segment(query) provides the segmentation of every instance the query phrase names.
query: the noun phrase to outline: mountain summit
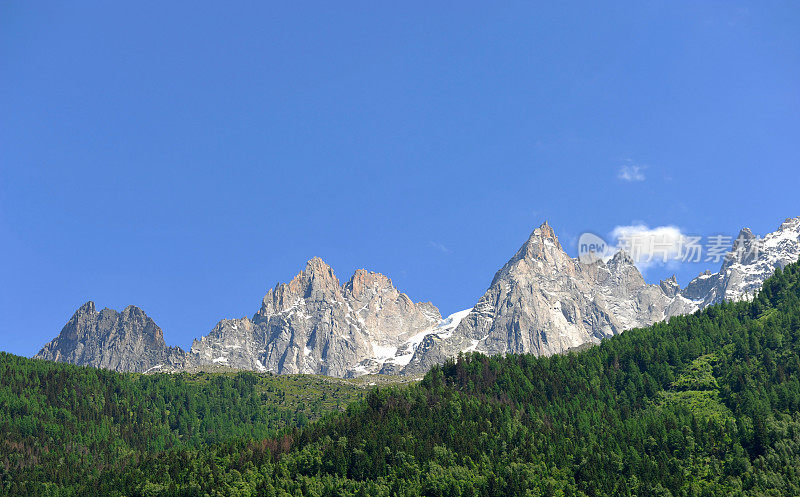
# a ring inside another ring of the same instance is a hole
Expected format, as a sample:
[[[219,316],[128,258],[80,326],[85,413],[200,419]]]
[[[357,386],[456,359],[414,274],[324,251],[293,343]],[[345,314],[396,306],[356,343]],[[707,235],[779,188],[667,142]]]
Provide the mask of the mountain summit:
[[[278,284],[264,296],[260,310],[250,319],[223,320],[207,335],[193,342],[191,353],[199,364],[220,364],[232,367],[279,373],[312,373],[336,376],[349,376],[378,371],[407,338],[436,325],[441,319],[438,309],[429,303],[415,303],[405,294],[398,291],[387,276],[361,269],[357,270],[346,284],[341,285],[333,270],[321,259],[316,257],[308,261],[306,268],[286,284]]]
[[[775,270],[800,258],[800,217],[786,219],[776,231],[759,240],[749,229],[743,228],[716,274],[706,270],[681,289],[674,277],[655,284],[647,284],[628,253],[619,250],[609,261],[597,260],[588,265],[568,256],[547,221],[535,229],[508,262],[496,273],[485,293],[472,308],[442,318],[438,309],[429,302],[415,302],[395,288],[388,276],[358,268],[343,285],[329,265],[316,256],[290,282],[277,284],[262,299],[260,309],[251,317],[220,320],[209,333],[193,342],[190,352],[166,345],[160,328],[140,309],[131,305],[119,313],[108,308],[98,312],[91,301],[80,307],[58,335],[35,356],[40,358],[126,371],[152,371],[216,365],[278,373],[310,373],[344,377],[369,373],[418,374],[463,352],[555,354],[592,343],[634,327],[643,327],[676,315],[690,313],[723,300],[748,299]]]
[[[798,260],[800,253],[800,217],[786,219],[775,232],[770,233],[758,240],[748,228],[742,229],[734,242],[732,250],[726,256],[718,273],[703,273],[691,281],[683,292],[686,297],[695,301],[700,308],[726,300],[739,300],[751,297],[774,271],[778,267],[782,268]]]
[[[567,256],[547,222],[536,228],[525,243],[494,277],[489,288],[451,333],[445,338],[430,336],[418,349],[404,372],[417,374],[461,352],[480,351],[488,354],[525,353],[544,355],[559,353],[617,334],[627,329],[649,325],[675,315],[686,314],[724,300],[740,300],[751,296],[776,269],[797,261],[800,256],[800,217],[785,220],[776,232],[769,234],[760,242],[747,227],[741,231],[718,273],[705,272],[690,282],[685,289],[681,289],[674,277],[657,285],[647,284],[628,253],[619,250],[607,263],[600,259],[588,265]]]
[[[168,347],[164,340],[162,331],[144,311],[135,306],[128,306],[121,312],[106,308],[98,312],[93,301],[89,301],[79,308],[63,328],[58,336],[42,348],[35,358],[124,371],[144,372],[154,369],[173,369],[183,367],[186,363],[186,353],[178,347]]]

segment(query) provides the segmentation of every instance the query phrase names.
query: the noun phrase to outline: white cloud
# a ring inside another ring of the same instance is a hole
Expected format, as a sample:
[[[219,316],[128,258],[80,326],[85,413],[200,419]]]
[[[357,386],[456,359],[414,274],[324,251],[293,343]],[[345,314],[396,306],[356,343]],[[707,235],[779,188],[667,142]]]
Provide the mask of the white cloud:
[[[651,228],[644,224],[635,224],[624,226],[615,226],[610,235],[612,242],[617,248],[624,249],[633,259],[637,267],[643,272],[652,267],[658,265],[674,266],[680,259],[688,239],[677,226],[660,226]]]
[[[639,181],[645,181],[645,176],[644,171],[645,167],[637,165],[622,165],[618,173],[618,178],[624,181],[632,182]]]
[[[440,243],[435,241],[430,241],[429,244],[431,247],[443,253],[448,254],[452,253],[452,250]]]

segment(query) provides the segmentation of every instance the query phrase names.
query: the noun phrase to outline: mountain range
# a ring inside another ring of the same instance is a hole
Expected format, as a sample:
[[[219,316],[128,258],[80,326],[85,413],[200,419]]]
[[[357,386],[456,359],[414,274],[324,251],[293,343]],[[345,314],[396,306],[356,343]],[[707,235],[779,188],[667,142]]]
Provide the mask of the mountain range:
[[[278,284],[264,296],[259,310],[250,318],[223,319],[206,335],[194,341],[189,351],[166,345],[162,330],[141,309],[130,305],[120,312],[109,309],[97,311],[92,301],[79,308],[54,340],[45,345],[35,358],[123,371],[150,372],[221,366],[280,374],[310,373],[349,378],[370,373],[418,375],[462,352],[555,354],[589,345],[632,328],[645,326],[682,314],[687,314],[724,300],[742,300],[753,294],[777,267],[784,267],[800,258],[800,217],[786,219],[777,230],[759,239],[747,228],[742,229],[717,273],[703,272],[681,289],[674,277],[653,285],[646,282],[630,256],[624,251],[588,264],[568,256],[548,222],[536,228],[512,258],[497,272],[487,290],[473,307],[444,318],[431,302],[414,302],[382,274],[360,269],[343,285],[323,259],[315,257],[288,283]]]

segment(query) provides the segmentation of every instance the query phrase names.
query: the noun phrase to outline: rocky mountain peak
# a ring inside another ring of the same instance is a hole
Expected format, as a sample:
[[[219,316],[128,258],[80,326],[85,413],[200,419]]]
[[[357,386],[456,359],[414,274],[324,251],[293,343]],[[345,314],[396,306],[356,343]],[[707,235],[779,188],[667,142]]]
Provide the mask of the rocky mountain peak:
[[[340,286],[339,280],[334,273],[333,269],[319,257],[314,257],[307,262],[305,270],[299,273],[290,283],[290,287],[301,289],[305,293],[310,293],[316,291],[329,291]]]
[[[335,275],[332,268],[317,256],[308,261],[305,271],[302,272],[301,280],[303,281],[304,298],[315,300],[324,300],[340,298],[341,294],[341,289],[339,280]]]
[[[680,286],[677,281],[676,276],[673,274],[670,278],[660,281],[659,285],[666,296],[670,297],[674,297],[681,291]]]
[[[604,281],[600,280],[594,280],[599,285],[613,288],[617,290],[622,290],[634,293],[646,285],[645,281],[631,256],[624,250],[620,250],[605,264],[610,274],[610,278]],[[585,273],[590,273],[589,267],[583,266]]]
[[[250,321],[240,320],[223,320],[206,336],[194,341],[191,352],[200,364],[223,364],[230,367],[287,373],[308,373],[344,376],[379,371],[384,362],[392,358],[407,339],[437,324],[441,319],[438,309],[428,303],[414,303],[406,294],[399,292],[385,275],[363,269],[356,270],[346,284],[341,286],[331,267],[316,256],[307,262],[306,268],[286,284],[278,284],[264,296],[261,308]]]
[[[718,273],[706,271],[692,280],[681,293],[685,298],[694,301],[700,308],[726,300],[749,299],[761,286],[764,280],[772,274],[775,269],[796,261],[800,255],[800,217],[786,219],[777,230],[760,238],[756,237],[749,228],[743,228],[737,237],[730,252],[726,256]]]
[[[617,268],[627,266],[635,266],[635,262],[626,250],[618,250],[608,262],[607,265],[611,268]]]
[[[786,218],[779,228],[779,231],[793,231],[797,232],[800,231],[800,216],[796,217]]]
[[[560,249],[560,244],[556,235],[552,227],[545,221],[531,232],[525,245],[532,244],[537,245],[545,241],[551,242],[548,244],[557,245]]]
[[[426,339],[418,349],[404,372],[419,372],[461,352],[477,351],[490,354],[509,353],[533,353],[537,355],[560,353],[588,342],[598,343],[601,339],[631,328],[648,325],[671,316],[695,311],[699,306],[684,298],[674,276],[655,285],[646,282],[629,254],[621,249],[610,260],[586,264],[568,256],[558,242],[551,227],[545,223],[536,229],[514,256],[495,276],[489,288],[451,333],[439,335],[437,339]],[[705,288],[695,284],[698,295]]]
[[[162,330],[137,306],[128,306],[121,312],[106,308],[97,313],[94,302],[89,301],[78,309],[64,327],[58,336],[46,345],[35,357],[45,359],[117,370],[144,372],[156,366],[171,369],[185,364],[185,354],[181,349],[168,347],[164,340]]]
[[[542,237],[548,238],[554,241],[557,241],[557,238],[553,229],[549,224],[546,219],[539,227],[534,230],[534,233],[538,232]]]
[[[139,307],[132,305],[127,305],[119,314],[120,320],[126,323],[131,323],[132,327],[140,328],[146,334],[146,338],[154,341],[159,344],[165,344],[163,336],[163,332],[147,314]]]
[[[369,271],[365,269],[357,269],[344,287],[345,291],[357,298],[368,292],[375,293],[385,290],[394,290],[393,284],[390,278],[380,273]]]
[[[333,270],[321,257],[315,256],[308,260],[306,264],[305,270],[303,272],[307,274],[312,274],[319,275],[322,277],[331,277],[335,278]]]
[[[556,265],[570,259],[563,249],[552,227],[545,221],[531,233],[526,241],[512,258],[499,273],[503,273],[515,266],[522,260],[535,261],[540,261],[549,265]]]
[[[555,233],[553,229],[546,220],[540,225],[540,226],[533,231],[529,237],[529,240],[533,239],[538,242],[540,240],[545,241],[549,241],[560,249],[562,248]]]
[[[319,257],[314,257],[308,261],[304,270],[299,273],[288,283],[279,283],[263,297],[261,309],[253,316],[253,321],[263,321],[271,316],[291,308],[301,300],[320,301],[333,301],[342,299],[342,293],[338,278],[334,274],[333,269]]]
[[[734,241],[732,249],[726,256],[723,266],[724,269],[734,263],[749,264],[755,260],[758,256],[759,247],[755,246],[758,242],[757,238],[748,227],[743,227],[740,231],[737,237]]]
[[[91,315],[97,313],[94,301],[88,301],[77,309],[73,316],[73,317],[81,315]]]

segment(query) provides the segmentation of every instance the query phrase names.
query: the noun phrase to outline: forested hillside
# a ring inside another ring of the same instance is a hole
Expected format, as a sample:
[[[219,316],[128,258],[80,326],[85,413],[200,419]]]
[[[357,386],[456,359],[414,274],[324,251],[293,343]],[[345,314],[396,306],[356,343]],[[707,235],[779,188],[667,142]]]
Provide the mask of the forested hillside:
[[[234,439],[267,437],[288,426],[302,426],[329,413],[343,410],[347,404],[364,396],[367,390],[362,382],[333,379],[308,375],[276,376],[246,372],[175,374],[123,374],[104,370],[29,359],[0,352],[0,492],[15,495],[48,493],[60,487],[73,488],[98,477],[103,471],[116,469],[135,462],[144,454],[156,454],[171,448],[203,447]]]
[[[269,423],[248,417],[248,405],[214,418],[233,435],[253,434],[223,443],[205,430],[175,429],[172,424],[193,415],[181,396],[166,398],[162,408],[150,413],[136,413],[109,393],[104,405],[75,387],[75,398],[55,398],[25,370],[44,366],[6,357],[3,371],[3,488],[6,493],[44,493],[58,489],[85,495],[481,495],[645,496],[800,495],[800,267],[796,264],[776,272],[753,302],[724,303],[644,329],[630,330],[583,352],[540,358],[527,355],[491,357],[475,354],[433,369],[415,386],[374,389],[365,399],[351,404],[346,413],[263,437]],[[109,424],[99,424],[113,434],[88,433],[65,435],[63,426],[80,424],[51,407],[55,404],[86,405],[89,412],[120,411]],[[48,413],[49,424],[40,427],[16,420],[19,411],[8,410],[15,389],[43,396],[35,408]],[[209,405],[226,396],[248,398],[247,375],[207,383]],[[104,437],[129,451],[123,458],[115,447],[102,452],[117,455],[92,463],[86,454],[76,453],[74,439],[91,448],[83,437]],[[159,384],[161,377],[128,379],[108,373],[97,373],[101,384],[129,381]],[[83,369],[53,369],[67,385]],[[168,432],[151,429],[153,418],[170,420]],[[20,458],[37,469],[19,473]],[[135,397],[152,395],[154,387],[141,387]],[[127,415],[142,425],[132,435]],[[16,446],[18,437],[41,444]],[[50,463],[37,466],[32,456]],[[14,438],[7,435],[8,426],[14,426]],[[70,464],[57,465],[61,457]]]

